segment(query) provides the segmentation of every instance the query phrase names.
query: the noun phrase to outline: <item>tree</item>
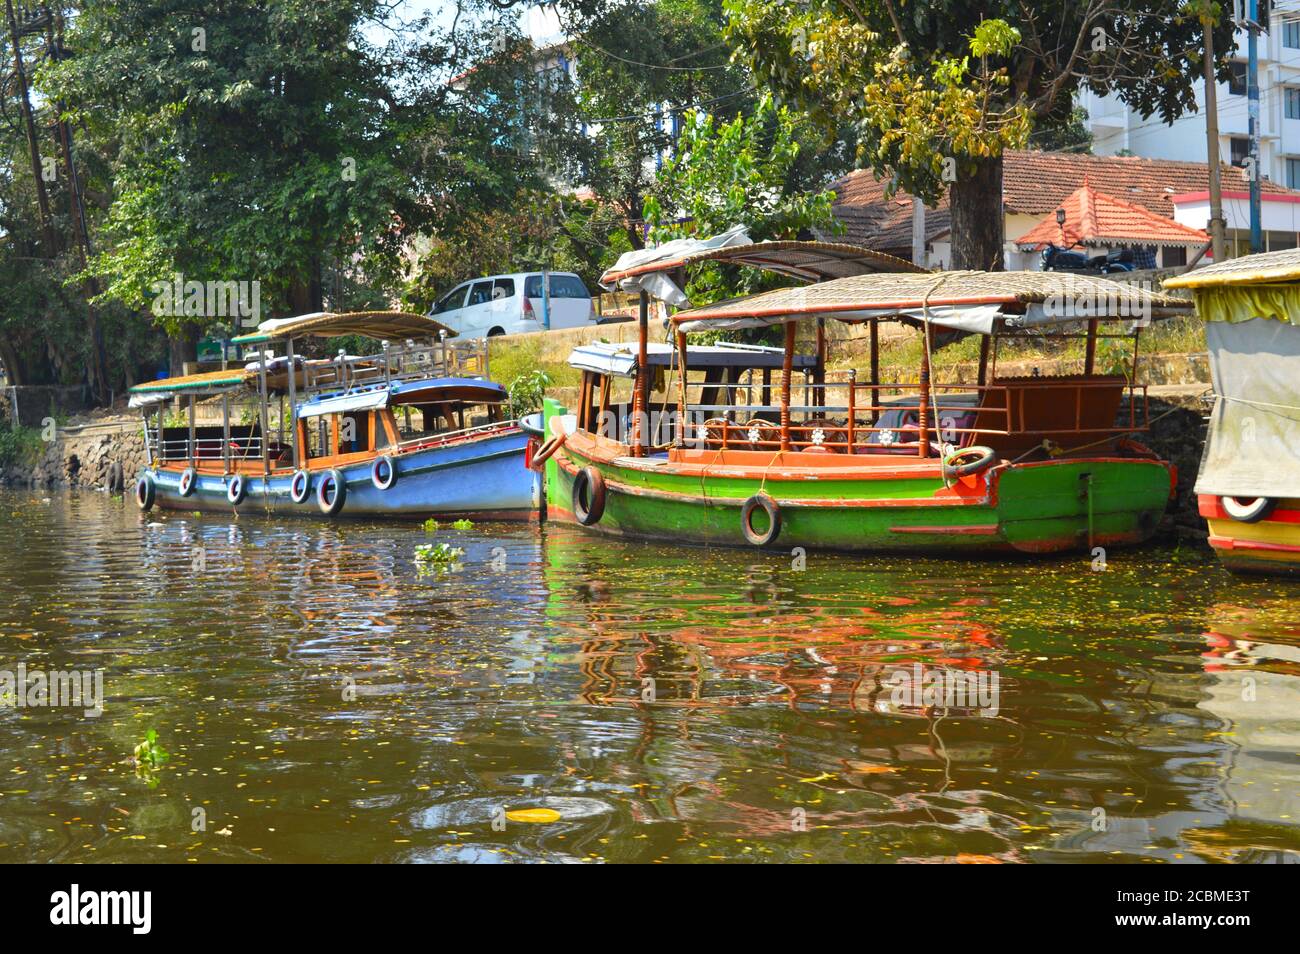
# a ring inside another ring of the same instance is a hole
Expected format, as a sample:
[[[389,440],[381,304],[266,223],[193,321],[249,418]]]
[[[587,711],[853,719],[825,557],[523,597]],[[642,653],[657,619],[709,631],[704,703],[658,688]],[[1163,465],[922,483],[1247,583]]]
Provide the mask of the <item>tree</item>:
[[[853,122],[861,136],[859,159],[899,187],[932,203],[948,188],[953,226],[953,266],[963,269],[1002,266],[1001,157],[1006,148],[1023,145],[1033,125],[1059,125],[1068,120],[1074,91],[1085,86],[1099,93],[1114,93],[1143,116],[1169,122],[1195,106],[1194,85],[1203,29],[1196,11],[1180,0],[1087,0],[1044,7],[1015,0],[941,0],[923,5],[906,5],[896,0],[814,0],[797,6],[784,0],[725,0],[728,40],[763,81],[825,122]],[[1226,79],[1233,32],[1226,22],[1216,27],[1216,50],[1223,51],[1218,73]]]
[[[688,116],[674,156],[666,162],[645,202],[645,218],[652,226],[651,237],[658,242],[690,235],[710,236],[736,225],[746,225],[753,240],[808,238],[813,231],[835,231],[838,224],[831,211],[835,193],[828,189],[812,192],[790,178],[801,151],[798,120],[787,107],[777,107],[765,96],[752,116],[739,116],[722,124],[706,113]],[[688,293],[696,304],[756,290],[759,274],[750,269],[726,270],[713,266],[699,269]]]

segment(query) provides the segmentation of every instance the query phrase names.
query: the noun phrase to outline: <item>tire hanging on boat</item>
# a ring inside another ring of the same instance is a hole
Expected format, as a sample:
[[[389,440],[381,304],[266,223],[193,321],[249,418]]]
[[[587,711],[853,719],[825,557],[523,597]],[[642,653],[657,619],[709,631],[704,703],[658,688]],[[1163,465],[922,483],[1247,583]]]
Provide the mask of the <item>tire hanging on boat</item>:
[[[228,502],[233,506],[237,506],[244,501],[247,491],[247,482],[242,474],[236,474],[232,476],[227,485],[226,494]]]
[[[150,511],[155,503],[156,491],[156,484],[151,474],[144,472],[137,481],[135,489],[135,494],[138,506],[143,511]]]
[[[531,457],[529,461],[529,467],[535,471],[541,472],[545,464],[566,442],[567,434],[562,433],[552,437],[542,444],[540,448]]]
[[[305,469],[298,469],[291,478],[290,495],[292,502],[296,504],[301,504],[307,500],[311,490],[311,474]]]
[[[1258,522],[1269,516],[1275,509],[1278,502],[1276,498],[1259,497],[1255,498],[1240,498],[1224,496],[1220,498],[1220,502],[1226,514],[1235,521],[1248,524]]]
[[[181,474],[178,487],[179,492],[182,497],[187,497],[193,492],[197,477],[197,473],[194,467],[188,467]]]
[[[976,474],[994,465],[998,460],[998,453],[990,447],[976,445],[955,451],[944,458],[941,465],[942,475],[947,484],[959,478]]]
[[[398,473],[393,459],[387,455],[382,455],[372,463],[371,472],[372,482],[376,488],[382,491],[390,489],[397,481]],[[386,478],[380,473],[386,469]]]
[[[332,468],[322,474],[317,485],[316,497],[319,508],[325,514],[329,516],[336,516],[343,508],[346,497],[346,485],[343,475],[339,469]],[[335,489],[331,497],[328,490],[331,486]]]
[[[747,499],[742,506],[741,511],[742,530],[747,541],[753,545],[762,547],[771,544],[779,536],[781,528],[781,518],[780,509],[776,501],[766,493],[758,493]],[[761,509],[768,518],[768,526],[765,532],[758,531],[753,524],[754,512]]]
[[[599,522],[604,512],[606,501],[606,486],[602,475],[596,468],[589,466],[584,468],[575,476],[572,488],[572,510],[577,521],[583,526],[591,526]]]

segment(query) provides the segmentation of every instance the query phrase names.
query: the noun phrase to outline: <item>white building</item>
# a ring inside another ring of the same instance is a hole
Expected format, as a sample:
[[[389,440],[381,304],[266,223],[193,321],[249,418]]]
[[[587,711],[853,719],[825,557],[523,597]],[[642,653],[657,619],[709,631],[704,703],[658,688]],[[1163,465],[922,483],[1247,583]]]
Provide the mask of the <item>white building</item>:
[[[1260,93],[1261,175],[1289,188],[1300,188],[1300,0],[1278,0],[1266,15],[1269,30],[1258,35],[1258,70]],[[1087,111],[1095,155],[1113,155],[1123,153],[1150,158],[1204,161],[1207,149],[1206,115],[1204,109],[1204,80],[1196,82],[1197,112],[1187,114],[1167,125],[1154,116],[1144,119],[1114,96],[1098,96],[1086,90],[1079,95],[1079,104]],[[1239,30],[1236,35],[1237,47],[1232,56],[1234,75],[1231,82],[1216,84],[1220,160],[1242,167],[1248,153],[1248,105],[1246,83],[1247,33]]]

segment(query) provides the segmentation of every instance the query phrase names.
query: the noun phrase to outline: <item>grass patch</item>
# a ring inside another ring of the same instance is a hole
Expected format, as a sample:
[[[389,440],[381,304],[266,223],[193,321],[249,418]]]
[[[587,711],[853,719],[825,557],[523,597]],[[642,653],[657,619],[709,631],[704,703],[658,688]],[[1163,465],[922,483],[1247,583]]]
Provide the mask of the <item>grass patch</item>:
[[[38,429],[25,427],[0,429],[0,467],[19,466],[34,466],[39,460],[44,450],[44,442]]]

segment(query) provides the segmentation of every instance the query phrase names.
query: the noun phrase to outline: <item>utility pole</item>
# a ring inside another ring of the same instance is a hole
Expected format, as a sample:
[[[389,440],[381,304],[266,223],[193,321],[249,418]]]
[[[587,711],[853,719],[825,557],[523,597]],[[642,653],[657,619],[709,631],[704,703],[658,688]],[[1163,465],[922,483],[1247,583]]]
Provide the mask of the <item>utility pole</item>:
[[[1221,181],[1221,168],[1217,108],[1217,90],[1215,77],[1213,23],[1206,23],[1204,27],[1205,49],[1203,62],[1204,70],[1207,141],[1207,157],[1209,172],[1210,217],[1209,226],[1213,261],[1218,262],[1226,259],[1226,245],[1225,224],[1222,208]]]
[[[921,199],[914,196],[912,202],[912,260],[914,264],[924,267],[926,263],[925,242],[925,208]]]
[[[1248,63],[1247,67],[1248,123],[1250,173],[1249,194],[1250,224],[1250,246],[1253,254],[1263,251],[1261,212],[1260,101],[1258,81],[1258,0],[1247,0]]]

